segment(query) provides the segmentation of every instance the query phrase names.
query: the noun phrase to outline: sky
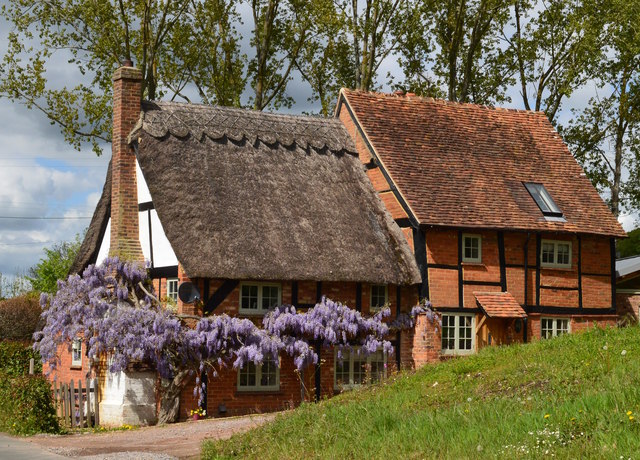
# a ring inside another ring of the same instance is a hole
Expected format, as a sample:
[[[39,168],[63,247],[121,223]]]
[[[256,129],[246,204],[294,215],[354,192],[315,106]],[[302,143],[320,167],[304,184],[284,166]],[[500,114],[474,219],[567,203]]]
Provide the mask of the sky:
[[[22,275],[44,255],[43,248],[65,241],[72,240],[87,227],[103,186],[110,154],[110,145],[103,145],[103,154],[98,158],[88,145],[78,151],[65,143],[57,127],[51,125],[42,113],[0,97],[0,275],[9,276]],[[296,113],[318,111],[306,101],[311,94],[307,85],[296,75],[286,91],[298,101],[290,111]],[[75,68],[64,59],[59,59],[46,69],[51,83],[60,86],[78,79]],[[571,118],[571,107],[583,107],[595,93],[595,87],[588,85],[573,94],[558,117],[561,124]],[[401,74],[395,59],[392,55],[380,68],[380,76]],[[0,53],[4,54],[7,44],[8,25],[0,21]],[[627,231],[634,228],[635,216],[622,216],[620,220]],[[505,106],[520,108],[518,91],[513,87],[510,91],[513,102]],[[249,37],[245,37],[243,45],[247,46]],[[391,88],[383,86],[382,90],[388,92]]]

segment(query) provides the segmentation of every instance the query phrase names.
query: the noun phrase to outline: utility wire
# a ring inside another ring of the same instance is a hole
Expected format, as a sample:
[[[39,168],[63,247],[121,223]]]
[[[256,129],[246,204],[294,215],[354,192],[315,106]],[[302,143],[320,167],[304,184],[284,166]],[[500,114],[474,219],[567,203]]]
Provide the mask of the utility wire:
[[[72,220],[91,219],[93,216],[80,216],[58,217],[44,217],[24,216],[26,217],[18,216],[0,216],[0,219],[8,219],[31,220]]]

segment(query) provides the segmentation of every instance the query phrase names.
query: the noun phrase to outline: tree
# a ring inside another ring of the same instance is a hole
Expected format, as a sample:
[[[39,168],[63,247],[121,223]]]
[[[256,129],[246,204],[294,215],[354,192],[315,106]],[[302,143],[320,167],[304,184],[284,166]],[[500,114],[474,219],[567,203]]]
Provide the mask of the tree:
[[[34,266],[30,268],[27,278],[34,290],[38,292],[43,292],[52,294],[56,292],[58,280],[66,279],[72,264],[79,250],[82,243],[82,236],[78,233],[74,241],[58,243],[49,248],[44,249],[46,255]]]
[[[563,101],[570,97],[574,90],[585,84],[589,77],[588,70],[598,63],[601,51],[598,47],[598,38],[603,25],[594,2],[573,0],[546,0],[541,2],[528,0],[515,0],[513,4],[513,16],[508,28],[514,32],[510,36],[504,33],[504,39],[509,45],[509,52],[513,57],[513,67],[517,69],[517,73],[523,105],[526,110],[544,111],[553,123]]]
[[[618,252],[617,257],[622,258],[640,255],[640,229],[637,228],[628,232],[628,238],[617,241],[616,248]]]
[[[635,3],[622,0],[602,0],[600,13],[606,21],[602,30],[601,47],[603,51],[600,62],[594,67],[591,75],[598,87],[598,94],[590,99],[588,107],[581,112],[564,128],[563,134],[577,160],[584,166],[589,177],[601,193],[605,193],[612,212],[617,216],[624,210],[637,210],[640,206],[640,140],[639,136],[640,122],[640,30],[637,26],[640,21],[640,11]]]
[[[45,2],[34,0],[10,0],[1,8],[1,14],[12,27],[8,37],[8,48],[0,65],[0,96],[41,111],[51,122],[59,127],[66,141],[78,149],[87,141],[99,156],[101,143],[110,141],[111,125],[112,74],[123,62],[132,61],[143,71],[142,97],[151,100],[164,97],[192,102],[192,88],[197,90],[197,101],[222,105],[241,105],[240,98],[249,80],[254,88],[253,106],[260,110],[292,103],[285,94],[295,60],[308,37],[314,33],[314,10],[301,0],[251,0],[254,22],[252,45],[256,52],[247,66],[247,57],[240,52],[240,37],[236,28],[242,21],[238,13],[238,0],[127,0],[107,1],[53,0]],[[50,65],[60,58],[66,59],[78,71],[75,83],[55,86],[47,73]]]
[[[94,362],[105,353],[110,353],[110,372],[125,371],[134,361],[152,365],[169,382],[163,389],[159,420],[163,422],[174,420],[177,415],[176,401],[189,376],[210,370],[215,377],[224,367],[240,368],[250,361],[259,366],[268,356],[276,362],[280,352],[292,356],[299,371],[318,360],[319,346],[332,346],[340,349],[359,344],[364,355],[381,348],[389,352],[392,348],[386,337],[390,329],[381,319],[390,313],[387,309],[372,318],[365,318],[357,311],[326,299],[304,313],[297,312],[294,307],[282,306],[264,317],[264,329],[259,328],[252,321],[226,315],[213,315],[199,319],[192,328],[187,325],[184,318],[169,311],[153,296],[145,269],[133,263],[125,263],[110,257],[100,266],[91,265],[80,275],[71,275],[53,297],[42,296],[44,328],[36,336],[36,349],[52,370],[57,366],[59,347],[70,347],[73,340],[80,336],[85,343],[89,359]]]
[[[507,100],[506,89],[513,81],[513,71],[506,54],[500,45],[501,33],[509,18],[509,3],[502,0],[430,0],[409,5],[396,32],[400,39],[400,55],[399,62],[405,74],[405,87],[417,93],[439,97],[443,96],[452,101],[471,102],[482,104],[490,104]]]

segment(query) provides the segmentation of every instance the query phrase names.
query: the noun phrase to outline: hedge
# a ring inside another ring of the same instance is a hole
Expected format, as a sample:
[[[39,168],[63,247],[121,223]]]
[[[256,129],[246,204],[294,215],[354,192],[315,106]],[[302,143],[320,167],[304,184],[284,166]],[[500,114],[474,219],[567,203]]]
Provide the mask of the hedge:
[[[41,373],[42,369],[39,356],[33,350],[29,344],[3,341],[0,345],[0,430],[14,434],[26,435],[44,432],[49,433],[56,433],[61,431],[52,398],[50,382]],[[36,375],[28,375],[29,358],[34,358],[36,365]]]

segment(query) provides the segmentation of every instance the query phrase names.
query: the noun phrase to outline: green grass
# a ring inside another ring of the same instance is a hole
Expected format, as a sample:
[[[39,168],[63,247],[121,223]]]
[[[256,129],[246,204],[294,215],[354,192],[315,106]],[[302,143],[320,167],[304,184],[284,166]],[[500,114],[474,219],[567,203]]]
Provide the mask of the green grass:
[[[294,411],[280,415],[274,422],[226,441],[208,441],[203,444],[203,459],[224,458],[297,459],[306,458],[350,459],[495,458],[587,458],[640,459],[640,327],[630,327],[623,329],[599,329],[526,345],[484,349],[477,355],[428,366],[414,373],[403,373],[389,378],[386,383],[347,393],[317,404],[305,404]]]

